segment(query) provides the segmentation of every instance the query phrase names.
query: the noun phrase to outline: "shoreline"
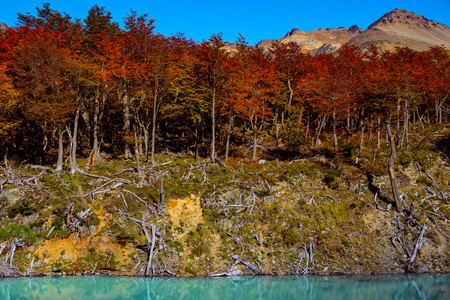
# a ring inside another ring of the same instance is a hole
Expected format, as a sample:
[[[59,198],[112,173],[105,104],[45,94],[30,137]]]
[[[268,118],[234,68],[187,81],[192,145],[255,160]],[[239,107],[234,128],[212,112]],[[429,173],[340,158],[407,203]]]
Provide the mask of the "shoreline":
[[[328,273],[318,272],[311,274],[261,274],[257,275],[253,274],[247,274],[223,276],[213,276],[209,275],[191,276],[165,275],[151,276],[135,275],[115,273],[105,272],[96,272],[89,274],[87,272],[83,274],[65,274],[61,273],[47,274],[14,275],[8,276],[4,276],[4,274],[0,274],[0,278],[25,278],[48,277],[71,277],[94,276],[124,277],[137,278],[193,278],[191,279],[200,278],[215,278],[238,277],[286,277],[297,276],[301,277],[314,276],[324,277],[331,276],[383,276],[422,275],[450,275],[450,270],[448,271],[415,272],[392,273],[394,272],[385,273],[375,272],[362,273],[340,272],[332,272]]]

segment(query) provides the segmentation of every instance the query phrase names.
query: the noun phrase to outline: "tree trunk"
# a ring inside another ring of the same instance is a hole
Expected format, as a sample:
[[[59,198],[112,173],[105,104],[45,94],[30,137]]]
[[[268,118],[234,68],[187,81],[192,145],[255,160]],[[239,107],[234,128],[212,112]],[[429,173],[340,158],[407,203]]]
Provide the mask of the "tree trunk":
[[[70,173],[73,174],[77,171],[76,157],[77,139],[78,125],[80,113],[81,106],[79,105],[78,105],[75,116],[74,123],[73,132],[71,138],[71,147],[70,166]]]
[[[227,132],[226,143],[225,160],[228,160],[229,150],[230,143],[230,139],[232,131],[234,117],[232,112],[230,112],[228,125]]]
[[[338,143],[336,131],[336,119],[335,115],[336,117],[335,108],[333,111],[333,136],[334,148],[336,152],[338,149]]]
[[[197,161],[199,152],[198,146],[199,142],[199,134],[198,125],[196,125],[195,128],[195,153],[194,157]]]
[[[443,120],[442,112],[442,108],[444,103],[450,94],[450,93],[447,93],[445,97],[437,97],[436,102],[435,100],[435,105],[436,123],[438,124],[442,124]]]
[[[380,134],[381,130],[380,118],[378,116],[377,121],[377,149],[380,148],[381,142],[381,138]]]
[[[99,135],[100,137],[100,95],[96,95],[95,100],[94,106],[93,127],[93,142],[91,154],[92,160],[92,164],[95,164],[95,161],[101,159],[100,154]],[[102,96],[106,98],[106,95]]]
[[[153,252],[154,247],[155,243],[156,227],[153,223],[151,227],[152,233],[151,244],[149,248],[149,251],[147,265],[145,271],[145,275],[147,276],[151,267],[152,264]],[[145,226],[144,224],[143,226]]]
[[[213,162],[215,159],[215,120],[215,107],[216,89],[214,86],[213,90],[212,99],[212,129],[211,146],[210,157]]]
[[[363,148],[364,134],[365,127],[363,124],[361,127],[361,136],[360,140],[359,155],[357,156],[361,157],[362,152]]]
[[[156,118],[158,105],[158,91],[159,85],[158,78],[156,78],[155,83],[155,89],[153,103],[153,107],[152,124],[152,128],[151,147],[151,163],[154,164],[155,147],[156,135]]]
[[[349,109],[347,109],[347,134],[346,143],[348,144],[350,140],[350,116]]]
[[[276,111],[274,120],[276,131],[276,136],[275,140],[276,144],[276,149],[280,148],[279,147],[279,132],[278,115],[278,111],[277,113]]]
[[[318,128],[317,133],[316,139],[315,142],[315,146],[318,146],[320,135],[322,130],[326,123],[326,119],[327,117],[325,114],[322,119],[323,120],[319,120]]]
[[[253,138],[252,155],[252,160],[256,160],[257,148],[257,118],[255,115],[254,120],[253,122],[252,120],[253,130]]]
[[[130,135],[130,103],[127,89],[126,84],[124,84],[123,89],[122,103],[123,105],[123,120],[124,124],[123,124],[124,146],[124,158],[127,159],[131,159],[132,155],[129,143],[128,144],[128,139]]]
[[[288,106],[289,108],[292,104],[293,98],[293,90],[291,86],[291,80],[289,79],[288,78],[287,82],[289,90],[289,95]]]
[[[140,172],[140,167],[139,154],[139,150],[137,149],[135,149],[136,166],[136,169],[139,174]]]
[[[148,128],[147,128],[143,125],[142,124],[142,129],[144,133],[144,155],[146,163],[148,161],[149,149],[149,139]]]
[[[387,129],[387,133],[391,151],[388,162],[388,171],[392,190],[393,194],[394,202],[397,212],[402,212],[403,210],[401,200],[399,196],[398,188],[397,183],[394,166],[396,155],[395,143],[394,143],[390,127],[390,122],[386,122]]]
[[[57,166],[55,170],[57,172],[59,172],[63,170],[63,132],[62,128],[59,128],[58,131],[58,153]]]
[[[397,100],[397,117],[396,128],[396,132],[395,136],[397,137],[397,142],[398,140],[398,138],[400,130],[400,120],[401,104],[401,100],[399,97]]]
[[[406,98],[405,103],[405,113],[404,126],[405,130],[406,144],[410,143],[409,142],[409,117],[410,119],[409,112],[409,102]]]

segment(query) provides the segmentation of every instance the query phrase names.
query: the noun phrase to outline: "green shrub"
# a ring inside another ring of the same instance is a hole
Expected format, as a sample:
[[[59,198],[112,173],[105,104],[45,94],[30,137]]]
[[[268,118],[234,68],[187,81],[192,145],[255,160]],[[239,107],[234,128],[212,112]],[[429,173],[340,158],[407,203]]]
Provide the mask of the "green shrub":
[[[23,242],[29,245],[34,244],[32,243],[36,242],[37,237],[30,227],[26,226],[16,225],[12,224],[0,229],[0,241],[10,240],[11,239],[15,238],[23,240]]]
[[[8,216],[9,218],[13,218],[16,217],[17,214],[20,214],[26,216],[30,215],[36,212],[36,208],[31,206],[29,202],[28,201],[24,201],[20,203],[18,203],[14,205],[8,209]]]
[[[409,166],[413,159],[413,156],[411,152],[403,151],[398,156],[398,160],[397,160],[399,164],[405,167]]]
[[[32,229],[36,227],[42,227],[45,222],[43,221],[38,221],[36,222],[31,223],[30,222],[29,227]]]
[[[337,170],[330,169],[326,171],[324,175],[323,182],[329,187],[334,189],[338,187],[339,185],[336,181],[337,177],[338,178],[340,174],[341,173]]]
[[[293,229],[295,228],[288,228],[287,230],[283,230],[281,234],[282,237],[285,245],[290,247],[300,242],[301,240],[301,236]]]
[[[358,145],[350,143],[347,143],[343,148],[341,151],[341,155],[345,158],[350,159],[354,158],[358,153]]]
[[[420,150],[415,154],[415,158],[421,167],[422,171],[426,171],[430,168],[437,157],[436,153],[432,152],[428,150]]]
[[[417,183],[424,184],[428,186],[432,186],[433,184],[433,182],[426,176],[420,176],[416,181]]]

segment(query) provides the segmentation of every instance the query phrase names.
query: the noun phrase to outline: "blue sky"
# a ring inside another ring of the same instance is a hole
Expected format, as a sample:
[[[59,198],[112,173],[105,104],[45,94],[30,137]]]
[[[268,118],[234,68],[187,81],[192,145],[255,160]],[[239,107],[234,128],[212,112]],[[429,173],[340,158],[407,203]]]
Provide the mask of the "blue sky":
[[[148,13],[149,17],[155,19],[156,31],[167,36],[181,32],[197,41],[209,38],[212,34],[222,32],[225,41],[235,41],[239,33],[246,37],[250,44],[254,44],[263,39],[280,38],[294,27],[307,32],[318,28],[347,27],[356,24],[364,30],[373,22],[386,13],[396,8],[405,9],[424,16],[427,18],[450,26],[450,0],[407,1],[383,0],[373,1],[355,0],[333,1],[329,0],[315,1],[292,1],[284,0],[260,1],[230,0],[226,1],[202,0],[162,0],[158,1],[148,0],[93,1],[87,0],[42,0],[38,1],[30,0],[0,0],[0,21],[14,27],[17,21],[17,13],[29,12],[35,15],[36,7],[42,7],[44,2],[49,2],[52,8],[61,12],[65,12],[74,18],[84,19],[89,9],[95,4],[103,6],[112,13],[115,21],[121,24],[124,16],[132,9],[141,14]]]

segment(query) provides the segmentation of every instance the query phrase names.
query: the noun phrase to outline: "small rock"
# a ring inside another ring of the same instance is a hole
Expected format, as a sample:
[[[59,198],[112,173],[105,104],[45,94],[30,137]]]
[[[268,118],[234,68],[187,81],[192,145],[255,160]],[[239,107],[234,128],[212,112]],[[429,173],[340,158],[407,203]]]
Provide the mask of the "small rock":
[[[97,230],[97,226],[91,225],[90,227],[89,225],[89,230],[90,234],[92,234],[96,232]]]
[[[44,261],[41,260],[33,264],[34,267],[37,268],[45,266],[44,265]]]
[[[67,254],[65,254],[62,256],[62,260],[67,262],[72,260],[72,259],[71,255]]]

